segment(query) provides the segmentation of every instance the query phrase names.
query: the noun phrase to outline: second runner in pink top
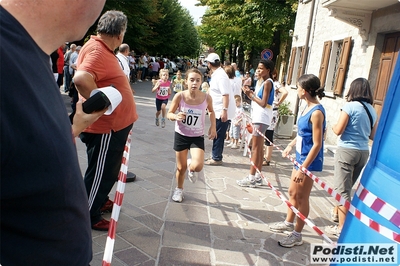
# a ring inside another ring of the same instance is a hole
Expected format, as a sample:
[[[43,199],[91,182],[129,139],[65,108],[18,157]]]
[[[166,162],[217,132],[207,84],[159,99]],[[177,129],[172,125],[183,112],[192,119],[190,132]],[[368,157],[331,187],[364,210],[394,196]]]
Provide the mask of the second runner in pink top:
[[[171,82],[172,81],[167,80],[165,81],[161,81],[159,88],[157,90],[156,98],[162,100],[170,99],[169,98],[169,94],[168,92],[170,88]]]

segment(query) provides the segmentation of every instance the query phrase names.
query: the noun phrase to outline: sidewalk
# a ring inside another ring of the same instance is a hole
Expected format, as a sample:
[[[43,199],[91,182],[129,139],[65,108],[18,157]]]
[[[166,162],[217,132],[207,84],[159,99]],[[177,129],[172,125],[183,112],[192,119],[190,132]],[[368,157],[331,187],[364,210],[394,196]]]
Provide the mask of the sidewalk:
[[[173,145],[174,122],[166,121],[166,128],[156,127],[154,119],[155,113],[154,94],[151,93],[151,82],[133,84],[139,119],[134,125],[129,164],[129,170],[137,175],[136,181],[126,185],[122,208],[118,224],[112,266],[131,265],[301,265],[309,265],[310,243],[322,243],[322,238],[306,225],[303,231],[303,245],[288,249],[281,247],[276,242],[285,235],[269,232],[268,224],[283,221],[286,215],[287,207],[268,186],[257,188],[244,188],[236,185],[236,180],[241,179],[249,173],[249,157],[242,157],[242,152],[228,148],[224,150],[224,164],[220,166],[205,166],[205,180],[198,180],[194,185],[185,179],[184,188],[184,199],[182,203],[175,203],[170,198],[176,185],[174,176],[175,156]],[[279,151],[274,149],[271,166],[264,166],[263,173],[270,183],[288,198],[287,192],[292,165],[288,159],[282,158]],[[332,224],[329,213],[335,202],[319,185],[314,184],[310,200],[310,218],[321,229]],[[107,232],[93,231],[93,256],[92,266],[101,265],[107,236]],[[331,186],[333,179],[333,155],[329,152],[325,152],[324,172],[316,174]],[[83,174],[86,168],[86,153],[84,145],[77,138],[77,150]],[[276,139],[274,143],[285,147],[289,139]],[[206,140],[206,156],[210,154],[212,141]],[[105,218],[110,219],[110,214],[105,214]],[[114,197],[115,186],[110,199]]]

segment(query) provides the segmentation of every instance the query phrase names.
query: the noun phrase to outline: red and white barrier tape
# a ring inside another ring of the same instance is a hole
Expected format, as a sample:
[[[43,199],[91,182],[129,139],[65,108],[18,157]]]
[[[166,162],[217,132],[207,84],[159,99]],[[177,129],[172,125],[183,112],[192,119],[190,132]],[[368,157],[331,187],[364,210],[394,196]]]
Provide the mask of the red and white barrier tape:
[[[358,219],[364,224],[370,228],[371,228],[387,238],[400,244],[400,234],[391,230],[385,226],[381,225],[357,209],[348,201],[342,197],[339,193],[324,182],[305,168],[289,155],[285,156],[294,163],[298,167],[308,176],[312,179],[331,195],[340,203],[347,209]],[[265,137],[265,135],[258,130],[254,128],[254,129],[269,142],[271,143],[271,145],[281,151],[283,150],[276,145],[272,143],[269,139]],[[398,211],[397,209],[393,220],[397,221],[398,217],[397,215]]]
[[[111,264],[115,239],[117,224],[122,204],[124,193],[129,160],[130,148],[131,143],[132,129],[128,136],[125,146],[121,165],[120,170],[118,177],[117,189],[115,194],[114,203],[112,211],[108,233],[103,259],[102,266],[110,266]]]
[[[375,211],[383,217],[394,224],[396,227],[400,227],[400,211],[391,205],[387,203],[383,200],[379,198],[371,192],[364,188],[361,183],[360,183],[356,193],[362,202]],[[351,208],[350,207],[350,203],[345,199],[336,191],[330,187],[324,182],[310,172],[311,176],[310,177],[315,181],[325,190],[347,209]],[[276,148],[281,151],[283,151],[279,147],[273,144],[269,139],[264,136],[265,139],[269,142]],[[291,157],[288,158],[293,161]],[[294,163],[299,166],[295,161]]]
[[[360,182],[359,185],[356,191],[356,194],[361,201],[366,205],[386,219],[398,227],[400,227],[400,211],[390,204],[384,201],[365,188]]]
[[[276,194],[293,212],[294,214],[302,220],[315,231],[319,235],[323,237],[329,244],[333,244],[334,242],[320,229],[310,220],[305,216],[288,201],[285,196],[280,193],[264,176],[258,168],[251,159],[251,151],[248,147],[248,152],[250,160],[251,165],[256,169],[257,173],[259,173],[261,177],[267,184]],[[256,130],[260,135],[260,132],[261,131],[259,131],[253,127],[253,130]],[[265,134],[261,134],[263,137],[264,135]]]

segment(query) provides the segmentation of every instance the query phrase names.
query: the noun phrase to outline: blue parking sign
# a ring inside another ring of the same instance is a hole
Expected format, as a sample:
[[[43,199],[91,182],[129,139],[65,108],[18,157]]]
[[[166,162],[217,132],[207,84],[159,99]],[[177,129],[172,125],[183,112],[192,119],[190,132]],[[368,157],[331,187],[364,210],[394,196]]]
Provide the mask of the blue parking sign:
[[[268,49],[264,49],[261,53],[261,59],[265,59],[265,60],[269,59],[270,61],[273,57],[273,53],[272,50]]]

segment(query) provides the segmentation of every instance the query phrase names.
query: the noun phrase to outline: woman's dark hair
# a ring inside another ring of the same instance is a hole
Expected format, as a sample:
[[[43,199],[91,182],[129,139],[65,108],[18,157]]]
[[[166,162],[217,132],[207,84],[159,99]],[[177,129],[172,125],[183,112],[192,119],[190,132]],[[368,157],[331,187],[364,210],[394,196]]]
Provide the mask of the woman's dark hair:
[[[233,66],[231,65],[226,65],[224,68],[224,69],[227,74],[229,78],[229,79],[233,79],[235,76],[235,71]]]
[[[273,79],[273,81],[278,81],[278,77],[277,79],[278,75],[277,70],[275,67],[274,69],[271,73],[271,79]]]
[[[371,89],[368,81],[364,78],[357,78],[351,83],[350,88],[346,96],[347,101],[364,101],[371,104],[373,103],[373,97]]]
[[[303,74],[298,80],[298,82],[299,86],[309,93],[311,97],[315,98],[317,95],[321,100],[325,95],[324,90],[325,89],[320,87],[320,81],[318,77],[312,74]]]
[[[122,33],[125,33],[127,26],[127,18],[122,11],[111,10],[106,12],[100,17],[100,18],[98,22],[97,29],[97,33],[112,36],[118,36]]]
[[[270,70],[270,77],[272,77],[272,73],[275,67],[275,66],[274,62],[268,59],[266,60],[263,59],[259,61],[259,65],[260,63],[264,65],[265,68]]]

